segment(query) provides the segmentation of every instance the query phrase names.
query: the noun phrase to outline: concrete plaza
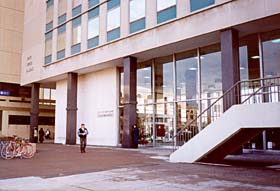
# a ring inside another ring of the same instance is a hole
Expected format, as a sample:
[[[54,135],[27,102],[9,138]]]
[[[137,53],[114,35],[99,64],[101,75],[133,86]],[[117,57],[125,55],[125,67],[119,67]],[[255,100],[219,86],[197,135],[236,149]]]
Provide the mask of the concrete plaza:
[[[80,190],[99,191],[103,190],[114,191],[123,190],[121,191],[135,190],[142,191],[146,190],[175,191],[188,190],[193,191],[218,190],[228,190],[232,191],[239,190],[255,191],[259,190],[272,191],[280,190],[280,158],[279,153],[262,153],[261,156],[258,152],[250,153],[240,156],[229,156],[224,165],[206,164],[176,164],[168,162],[168,156],[172,151],[167,149],[157,148],[123,149],[121,148],[87,147],[87,153],[79,153],[79,146],[69,146],[54,144],[40,144],[36,147],[38,151],[33,159],[26,159],[0,160],[0,190],[5,191],[9,190],[14,191],[19,191],[24,190],[29,191],[66,190],[73,191]]]

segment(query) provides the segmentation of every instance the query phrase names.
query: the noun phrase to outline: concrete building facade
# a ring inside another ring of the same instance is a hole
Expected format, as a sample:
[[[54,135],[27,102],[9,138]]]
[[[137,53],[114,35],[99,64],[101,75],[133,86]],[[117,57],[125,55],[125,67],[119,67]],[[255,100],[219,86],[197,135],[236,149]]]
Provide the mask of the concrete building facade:
[[[32,85],[34,92],[40,87],[56,88],[55,142],[74,144],[78,142],[76,131],[81,123],[85,123],[90,132],[88,140],[88,144],[116,146],[121,143],[123,147],[134,147],[132,125],[137,123],[144,143],[158,145],[171,143],[174,135],[205,108],[240,80],[249,80],[267,77],[276,77],[280,75],[280,42],[280,2],[273,0],[124,0],[50,0],[46,1],[26,0],[25,5],[21,78],[21,85]],[[210,118],[206,116],[204,120],[198,121],[194,131],[200,131],[208,124]],[[220,113],[226,110],[226,106],[221,103],[211,113]],[[264,134],[255,143],[264,141],[269,136]],[[35,125],[38,113],[34,112],[32,129]],[[33,105],[37,105],[36,96],[32,94]],[[279,147],[273,137],[273,147]],[[272,136],[279,136],[279,132],[274,131]]]
[[[24,14],[25,0],[12,0],[8,1],[2,0],[0,2],[0,66],[1,70],[0,75],[0,136],[11,136],[16,135],[27,138],[29,137],[29,128],[31,88],[29,87],[24,87],[20,86],[20,81],[21,69],[23,34]],[[40,89],[40,96],[41,100],[40,104],[41,114],[40,127],[51,129],[53,131],[54,127],[54,123],[48,123],[47,120],[53,121],[54,113],[54,109],[52,105],[49,105],[43,104],[44,91],[47,92],[47,89]],[[45,99],[47,100],[46,96],[45,92]],[[46,103],[51,104],[51,102]]]

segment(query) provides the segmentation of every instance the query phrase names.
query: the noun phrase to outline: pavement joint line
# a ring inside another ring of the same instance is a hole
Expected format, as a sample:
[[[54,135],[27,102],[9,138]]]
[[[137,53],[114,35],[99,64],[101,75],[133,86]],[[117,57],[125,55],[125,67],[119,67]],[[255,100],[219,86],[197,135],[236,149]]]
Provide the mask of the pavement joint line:
[[[80,186],[68,185],[74,188],[76,188],[89,191],[94,191],[96,190],[85,188]]]
[[[215,166],[228,167],[232,167],[232,165],[225,164],[213,163],[198,162],[197,162],[194,162],[194,164],[198,164],[210,166]]]

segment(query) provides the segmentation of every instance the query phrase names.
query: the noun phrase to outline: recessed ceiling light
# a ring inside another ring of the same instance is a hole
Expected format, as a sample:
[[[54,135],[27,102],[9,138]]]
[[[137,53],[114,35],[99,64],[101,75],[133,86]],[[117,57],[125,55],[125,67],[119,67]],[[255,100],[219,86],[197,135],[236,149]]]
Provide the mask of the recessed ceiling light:
[[[244,67],[240,67],[240,70],[244,70],[246,68]]]
[[[194,67],[190,67],[192,68],[189,68],[189,70],[194,71],[198,69]]]
[[[280,43],[280,37],[279,39],[275,39],[270,42],[274,43]]]
[[[255,56],[250,57],[253,59],[257,59],[261,58],[257,55]]]

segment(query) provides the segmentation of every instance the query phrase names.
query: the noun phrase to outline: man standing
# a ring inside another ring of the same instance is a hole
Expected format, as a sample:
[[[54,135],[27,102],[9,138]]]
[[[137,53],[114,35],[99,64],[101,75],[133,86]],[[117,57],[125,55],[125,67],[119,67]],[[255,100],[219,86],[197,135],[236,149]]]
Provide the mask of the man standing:
[[[86,144],[87,134],[88,136],[88,131],[85,127],[85,124],[81,124],[81,126],[78,131],[78,134],[80,138],[80,145],[81,153],[85,153]]]

